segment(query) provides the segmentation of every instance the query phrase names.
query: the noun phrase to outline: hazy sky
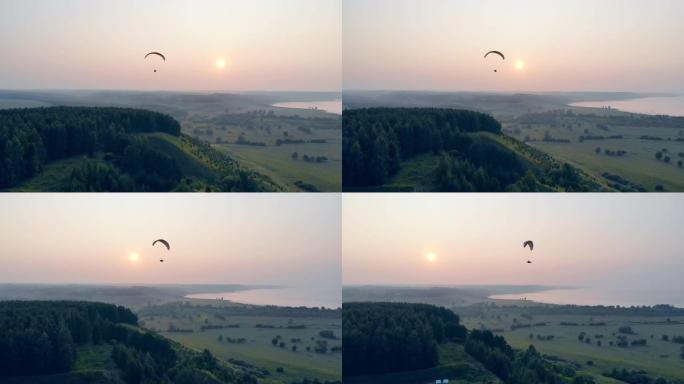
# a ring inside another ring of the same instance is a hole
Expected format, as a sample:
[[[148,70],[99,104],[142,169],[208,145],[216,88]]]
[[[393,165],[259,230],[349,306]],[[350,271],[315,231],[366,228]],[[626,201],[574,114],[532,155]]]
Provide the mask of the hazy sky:
[[[0,5],[0,45],[2,52],[0,63],[0,89],[152,89],[175,90],[273,90],[338,91],[341,86],[341,0],[30,0],[1,0]],[[156,58],[142,59],[148,51],[160,51],[166,55],[167,63],[155,63]],[[219,69],[216,64],[219,59],[224,59],[225,68]]]
[[[340,241],[340,195],[332,194],[145,194],[3,194],[0,202],[0,282],[85,283],[204,283],[282,284],[291,286],[339,289],[341,280]],[[171,242],[170,252],[159,244],[153,248],[150,243],[161,237]],[[130,259],[132,253],[140,255],[137,262]]]
[[[525,90],[558,91],[629,91],[684,92],[684,52],[682,48],[684,0],[574,0],[570,1],[518,0],[344,0],[343,5],[343,35],[344,89],[492,90],[497,91]],[[496,56],[483,57],[488,50],[501,50],[506,56],[506,61],[498,66],[499,73],[493,73]],[[524,62],[524,69],[515,69],[518,61]]]
[[[343,198],[343,284],[533,284],[599,286],[626,286],[684,290],[683,228],[684,196],[679,194],[560,194],[346,194]],[[534,241],[534,252],[522,247],[522,243],[529,239]],[[429,254],[434,254],[434,261],[429,260]]]

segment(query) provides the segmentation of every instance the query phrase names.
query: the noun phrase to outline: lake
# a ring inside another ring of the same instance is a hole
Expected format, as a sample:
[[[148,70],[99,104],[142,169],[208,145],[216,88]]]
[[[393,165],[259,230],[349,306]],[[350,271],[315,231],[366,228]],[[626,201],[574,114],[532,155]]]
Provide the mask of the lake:
[[[234,302],[246,304],[261,305],[291,306],[296,307],[302,306],[311,307],[316,307],[337,308],[341,306],[341,290],[324,288],[280,287],[282,288],[259,288],[230,292],[206,293],[188,294],[186,298],[199,299],[214,300],[222,298]]]
[[[544,291],[515,294],[504,294],[491,296],[492,299],[517,300],[523,298],[537,302],[556,304],[597,305],[607,305],[634,306],[664,304],[668,304],[680,307],[684,307],[684,290],[667,290],[614,288],[580,287],[582,288],[552,289]]]
[[[284,102],[273,104],[274,107],[292,108],[301,109],[316,109],[325,111],[331,113],[341,115],[342,113],[342,99],[335,99],[337,100],[319,101],[291,102]]]
[[[600,108],[608,106],[621,111],[646,114],[657,115],[684,116],[684,95],[669,97],[650,97],[624,100],[592,101],[572,103],[570,105],[574,106]]]

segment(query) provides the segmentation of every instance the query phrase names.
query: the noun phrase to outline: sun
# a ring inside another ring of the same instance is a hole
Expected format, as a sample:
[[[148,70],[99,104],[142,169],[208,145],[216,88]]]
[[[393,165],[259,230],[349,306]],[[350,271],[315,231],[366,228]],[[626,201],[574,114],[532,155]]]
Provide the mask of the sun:
[[[436,254],[431,252],[426,255],[426,258],[428,262],[433,263],[437,260],[437,256]]]
[[[521,60],[517,60],[515,64],[515,68],[518,70],[523,70],[525,67],[525,62]]]
[[[215,64],[218,69],[224,69],[226,66],[226,60],[222,58],[218,58],[217,60],[216,58]]]
[[[139,254],[137,253],[131,253],[128,258],[129,258],[130,261],[135,263],[139,261]]]

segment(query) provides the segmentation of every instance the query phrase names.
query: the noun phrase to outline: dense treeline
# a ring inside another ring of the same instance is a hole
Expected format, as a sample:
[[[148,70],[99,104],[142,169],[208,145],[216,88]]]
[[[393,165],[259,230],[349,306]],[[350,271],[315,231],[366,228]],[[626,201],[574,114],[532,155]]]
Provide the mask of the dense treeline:
[[[53,161],[77,155],[91,155],[98,152],[123,153],[130,144],[128,137],[129,133],[162,132],[177,136],[181,133],[179,123],[167,115],[143,110],[115,108],[67,107],[52,107],[48,108],[14,109],[0,111],[0,188],[10,187],[22,180],[36,175],[47,162]]]
[[[16,376],[36,376],[69,372],[73,369],[81,347],[97,345],[111,347],[111,360],[120,372],[115,373],[127,384],[153,383],[185,384],[204,383],[219,384],[223,383],[256,384],[256,378],[248,374],[237,372],[223,365],[207,349],[200,353],[191,352],[161,336],[137,328],[138,317],[127,308],[102,303],[64,301],[9,301],[0,303],[0,378]],[[86,370],[92,367],[79,367]],[[58,383],[63,379],[55,379]]]
[[[346,111],[343,117],[343,185],[348,190],[356,190],[369,187],[377,187],[389,181],[391,177],[398,173],[402,161],[421,154],[440,155],[432,166],[425,166],[422,185],[411,185],[416,181],[408,181],[408,185],[400,184],[395,188],[447,192],[492,192],[582,191],[597,190],[599,186],[569,164],[559,163],[549,156],[511,138],[501,135],[501,124],[490,116],[477,112],[449,109],[419,108],[372,108]]]
[[[507,312],[519,311],[528,315],[558,315],[587,316],[618,316],[641,317],[684,317],[684,309],[664,304],[649,306],[610,306],[598,305],[594,306],[574,305],[552,305],[529,306],[519,306],[515,305],[506,307]],[[485,308],[502,308],[494,304],[478,304],[469,308],[479,311]],[[666,321],[675,323],[674,319],[669,319]],[[463,312],[470,310],[466,307]]]
[[[57,191],[121,192],[126,191],[154,192],[167,191],[272,191],[280,188],[262,175],[242,168],[231,158],[213,149],[209,145],[181,134],[179,123],[167,115],[143,110],[115,108],[69,107],[19,109],[0,111],[0,189],[13,187],[25,180],[40,173],[47,163],[72,157],[83,156],[49,189]],[[200,158],[208,169],[194,180],[184,175],[183,171],[194,158]],[[153,135],[141,135],[154,132],[172,135],[182,150]]]
[[[438,364],[438,354],[437,345],[448,340],[464,340],[467,331],[460,323],[459,317],[452,312],[443,308],[422,304],[384,303],[350,303],[343,305],[343,376],[351,376],[404,371],[433,367]]]
[[[23,375],[36,375],[70,371],[76,359],[77,346],[89,343],[100,343],[115,337],[117,324],[137,325],[137,316],[124,307],[98,303],[73,302],[8,301],[0,303],[0,377]]]
[[[473,142],[467,133],[482,131],[497,133],[501,132],[501,125],[492,117],[481,113],[461,110],[425,108],[372,108],[364,109],[346,110],[343,116],[343,184],[350,187],[380,185],[399,170],[399,161],[424,153],[456,150],[463,151],[468,149]]]
[[[640,370],[636,370],[618,369],[614,368],[613,370],[605,373],[602,375],[630,384],[682,384],[684,381],[680,380],[667,380],[663,378],[654,378],[650,376],[645,372]]]
[[[514,351],[502,336],[497,336],[489,331],[472,330],[469,334],[465,346],[466,352],[480,362],[506,384],[563,384],[567,383],[578,384],[594,384],[593,379],[585,376],[576,376],[575,370],[568,366],[555,364],[543,358],[541,354],[531,345],[526,351]]]
[[[584,125],[580,124],[580,126],[594,125],[599,129],[607,131],[609,126],[625,126],[632,127],[636,126],[653,127],[680,128],[684,128],[684,117],[680,117],[663,115],[652,115],[629,113],[608,114],[584,113],[577,113],[567,109],[559,109],[540,112],[527,113],[519,117],[514,121],[520,124],[543,124],[553,126],[561,126],[566,122],[574,122],[581,121]]]
[[[344,303],[343,308],[343,375],[348,376],[401,372],[435,367],[439,364],[446,365],[466,362],[449,360],[448,356],[440,358],[437,347],[439,343],[450,341],[463,345],[466,353],[479,362],[490,372],[507,384],[595,384],[592,378],[578,375],[572,365],[546,359],[532,346],[523,351],[514,350],[502,336],[495,335],[489,331],[474,330],[469,332],[460,324],[458,316],[447,309],[425,304],[379,303]]]

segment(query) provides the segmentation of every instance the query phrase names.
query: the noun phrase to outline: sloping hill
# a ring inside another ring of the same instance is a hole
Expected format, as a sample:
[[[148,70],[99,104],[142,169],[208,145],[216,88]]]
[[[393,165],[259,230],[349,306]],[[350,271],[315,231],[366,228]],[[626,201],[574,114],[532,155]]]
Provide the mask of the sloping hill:
[[[560,162],[538,150],[502,134],[500,123],[489,115],[477,112],[463,110],[431,108],[370,108],[345,111],[343,118],[343,179],[345,191],[407,191],[480,192],[517,191],[524,192],[547,191],[601,191],[610,189],[582,171],[566,163]]]
[[[135,109],[79,107],[55,107],[5,110],[0,112],[0,188],[16,191],[205,191],[277,191],[283,188],[268,177],[242,166],[231,157],[213,149],[207,144],[180,133],[180,125],[170,117],[159,113]]]
[[[11,301],[0,303],[0,325],[3,331],[0,335],[0,381],[13,384],[46,383],[64,384],[99,383],[115,384],[124,383],[238,383],[251,384],[256,383],[256,378],[239,370],[223,365],[207,351],[195,352],[161,336],[137,327],[137,317],[128,309],[108,304],[66,301]]]

